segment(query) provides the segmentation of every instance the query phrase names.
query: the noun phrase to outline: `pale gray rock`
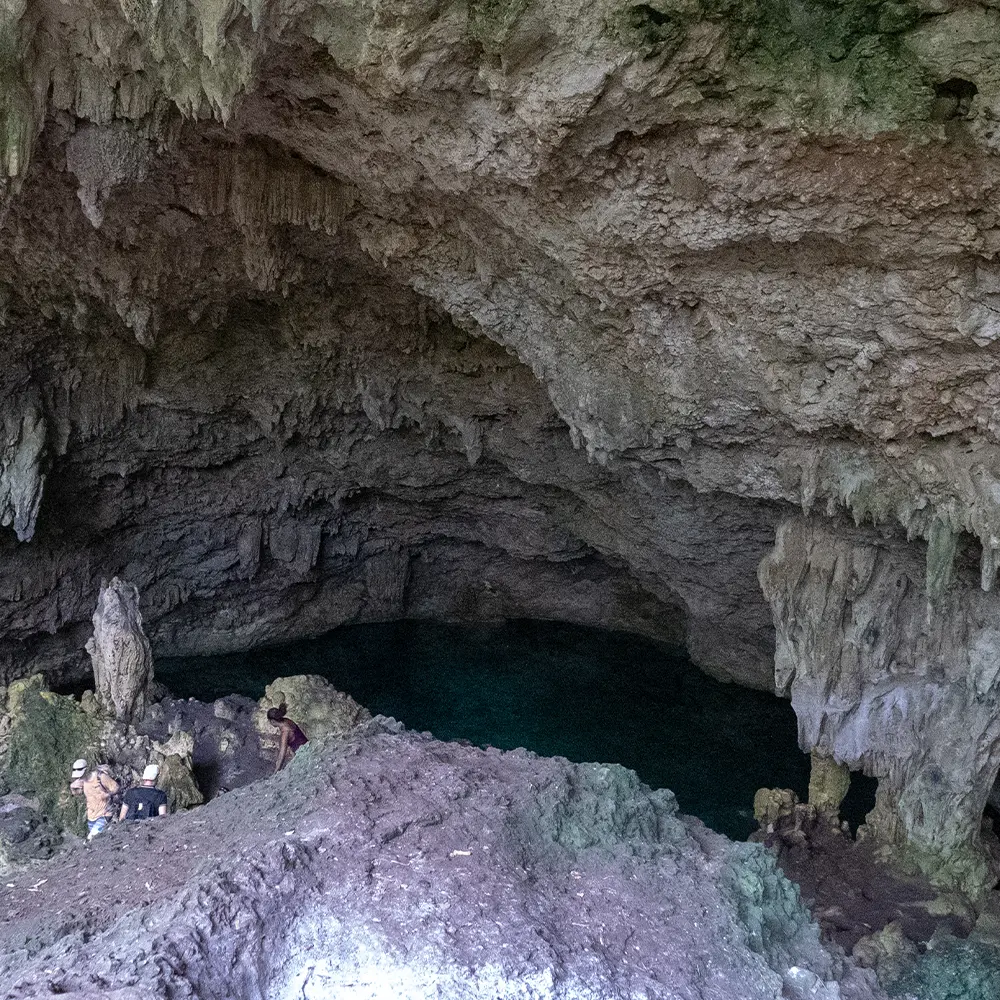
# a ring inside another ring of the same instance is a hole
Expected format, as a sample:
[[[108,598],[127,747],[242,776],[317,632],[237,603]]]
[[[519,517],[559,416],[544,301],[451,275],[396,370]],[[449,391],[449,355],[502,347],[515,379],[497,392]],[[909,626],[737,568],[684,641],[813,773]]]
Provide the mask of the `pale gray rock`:
[[[975,895],[991,888],[997,877],[979,842],[983,811],[1000,766],[1000,694],[998,690],[1000,617],[993,598],[979,590],[978,579],[967,571],[958,575],[945,595],[930,602],[923,589],[923,563],[916,554],[890,536],[830,527],[819,520],[798,518],[781,524],[773,553],[761,563],[760,582],[772,606],[777,634],[776,687],[790,695],[799,723],[799,742],[803,750],[817,750],[879,779],[876,807],[867,820],[867,831],[884,844],[896,847],[944,884],[956,884]]]
[[[153,660],[150,646],[142,627],[142,617],[138,609],[139,599],[138,591],[134,585],[115,577],[109,583],[103,584],[93,618],[94,634],[85,647],[92,663],[97,702],[103,710],[125,724],[141,720],[146,713],[153,676]]]

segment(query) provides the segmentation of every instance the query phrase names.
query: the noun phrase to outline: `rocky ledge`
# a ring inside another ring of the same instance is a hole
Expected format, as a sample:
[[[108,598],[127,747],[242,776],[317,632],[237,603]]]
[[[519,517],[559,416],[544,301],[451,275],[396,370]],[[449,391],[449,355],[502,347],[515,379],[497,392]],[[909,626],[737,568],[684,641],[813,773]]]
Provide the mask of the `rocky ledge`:
[[[80,999],[308,997],[597,1000],[667,996],[695,1000],[776,1000],[783,997],[861,1000],[884,998],[871,975],[820,944],[817,927],[764,847],[733,843],[678,813],[670,791],[652,792],[621,767],[585,764],[439,742],[380,718],[359,725],[348,739],[308,744],[280,774],[234,791],[190,812],[120,828],[11,877],[0,893],[6,917],[0,932],[0,975],[5,999],[57,994]]]

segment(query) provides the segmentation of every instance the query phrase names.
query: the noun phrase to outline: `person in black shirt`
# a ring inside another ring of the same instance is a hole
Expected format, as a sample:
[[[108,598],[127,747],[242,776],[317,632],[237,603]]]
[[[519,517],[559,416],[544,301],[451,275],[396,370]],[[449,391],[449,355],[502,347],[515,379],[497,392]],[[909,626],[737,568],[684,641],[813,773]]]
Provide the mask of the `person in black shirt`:
[[[136,821],[166,815],[168,811],[166,792],[154,787],[159,774],[158,765],[150,764],[144,770],[141,783],[125,791],[119,821]]]

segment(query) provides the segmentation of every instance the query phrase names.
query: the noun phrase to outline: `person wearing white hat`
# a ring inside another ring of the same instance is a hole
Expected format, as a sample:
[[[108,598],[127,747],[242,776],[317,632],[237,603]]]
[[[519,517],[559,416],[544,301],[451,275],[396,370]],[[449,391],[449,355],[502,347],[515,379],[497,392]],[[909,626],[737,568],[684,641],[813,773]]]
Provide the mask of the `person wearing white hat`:
[[[71,779],[69,787],[72,795],[79,796],[83,796],[83,784],[86,771],[87,763],[85,759],[80,758],[73,762],[71,772]]]
[[[166,793],[155,786],[159,773],[159,767],[155,764],[148,764],[144,770],[140,784],[129,789],[124,796],[118,821],[136,821],[166,815],[168,810]]]
[[[82,781],[82,792],[87,802],[87,811],[88,841],[101,834],[113,817],[113,799],[120,789],[120,785],[106,764],[98,764]],[[74,774],[78,769],[79,760],[74,763]]]

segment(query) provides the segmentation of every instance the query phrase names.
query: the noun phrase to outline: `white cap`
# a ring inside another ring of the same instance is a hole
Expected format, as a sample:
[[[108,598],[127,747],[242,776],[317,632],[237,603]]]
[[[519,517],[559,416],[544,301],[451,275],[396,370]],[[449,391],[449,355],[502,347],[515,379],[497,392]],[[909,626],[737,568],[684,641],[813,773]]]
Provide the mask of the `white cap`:
[[[159,767],[155,764],[150,764],[145,767],[142,776],[142,780],[146,781],[150,780],[155,781],[159,774]]]
[[[86,759],[81,758],[74,761],[71,768],[75,771],[78,770],[85,770],[87,765]]]

